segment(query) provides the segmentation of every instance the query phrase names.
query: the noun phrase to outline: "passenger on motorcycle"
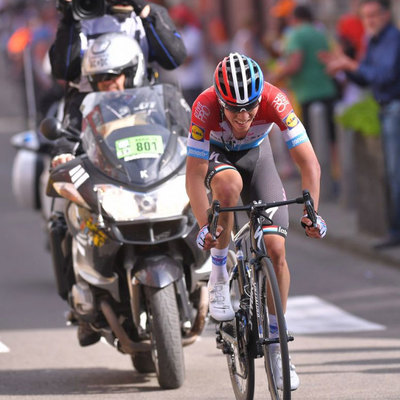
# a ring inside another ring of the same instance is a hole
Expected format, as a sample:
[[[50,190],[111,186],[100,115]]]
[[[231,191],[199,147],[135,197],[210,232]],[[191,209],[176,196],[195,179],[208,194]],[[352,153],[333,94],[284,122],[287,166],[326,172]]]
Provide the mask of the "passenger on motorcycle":
[[[174,69],[182,63],[186,56],[186,50],[183,42],[165,8],[154,3],[148,4],[143,0],[106,0],[107,8],[105,15],[90,19],[79,20],[74,19],[71,6],[71,0],[58,0],[59,8],[62,12],[62,17],[60,21],[55,40],[49,52],[53,77],[67,82],[68,89],[65,97],[64,118],[64,125],[71,125],[79,130],[81,122],[80,105],[86,93],[92,91],[91,86],[86,78],[81,76],[81,66],[82,56],[90,46],[94,39],[103,33],[121,32],[136,40],[139,44],[143,51],[146,70],[153,62],[166,69]]]
[[[133,39],[122,33],[115,32],[102,35],[95,39],[83,57],[82,66],[82,76],[88,79],[94,91],[117,91],[141,86],[147,83],[144,55],[138,43]],[[75,157],[73,153],[80,152],[75,150],[76,143],[73,143],[66,139],[58,139],[57,149],[64,152],[56,156],[52,160],[51,165],[53,168],[71,160]],[[100,338],[100,334],[92,330],[89,323],[79,320],[78,323],[78,339],[81,346],[87,346],[96,343]],[[62,213],[59,209],[57,213],[58,218],[64,218]],[[69,287],[73,283],[69,282]],[[120,49],[124,49],[123,53]]]
[[[122,90],[141,86],[147,82],[145,62],[143,53],[137,41],[122,33],[109,33],[100,36],[94,41],[86,52],[83,58],[82,63],[81,75],[90,82],[91,88],[95,91],[111,91]],[[75,144],[64,138],[58,140],[56,146],[56,150],[59,154],[52,159],[52,168],[74,158],[72,153]],[[123,53],[120,49],[124,49]]]
[[[309,190],[314,200],[314,207],[318,209],[320,186],[320,166],[303,125],[296,115],[287,97],[281,90],[265,81],[260,66],[249,57],[233,52],[218,64],[214,73],[214,84],[200,95],[193,104],[191,126],[188,138],[186,179],[187,191],[193,211],[200,228],[197,239],[198,245],[205,250],[211,250],[212,270],[208,284],[210,313],[216,321],[226,321],[234,318],[234,312],[231,304],[226,264],[233,221],[233,213],[222,213],[219,218],[218,237],[215,241],[209,232],[207,211],[210,206],[207,189],[211,191],[213,200],[218,199],[222,207],[236,206],[240,196],[244,204],[260,199],[264,202],[281,201],[286,198],[284,189],[276,168],[268,136],[275,123],[279,127],[293,160],[300,169],[302,188]],[[289,222],[287,207],[279,207],[269,214],[274,223],[264,229],[264,240],[278,279],[283,307],[285,312],[289,290],[290,276],[285,254],[285,242]],[[305,224],[306,235],[320,239],[326,234],[326,224],[318,215],[318,227],[313,227],[305,212],[300,221]],[[292,390],[298,388],[299,380],[293,366],[291,374]],[[278,335],[276,321],[271,317],[270,324],[271,336]],[[279,347],[273,344],[276,359],[280,358]]]

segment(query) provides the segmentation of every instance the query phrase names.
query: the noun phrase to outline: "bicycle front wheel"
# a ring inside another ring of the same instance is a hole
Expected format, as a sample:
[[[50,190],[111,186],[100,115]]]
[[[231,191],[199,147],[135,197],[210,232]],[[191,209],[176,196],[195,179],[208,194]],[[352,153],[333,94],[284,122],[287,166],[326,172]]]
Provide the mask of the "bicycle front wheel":
[[[236,322],[234,319],[233,324],[229,323],[225,324],[225,329],[230,329],[230,334],[236,339],[236,343],[231,347],[231,351],[227,355],[227,362],[232,386],[236,400],[253,400],[254,394],[255,375],[254,364],[254,360],[249,353],[247,345],[243,333],[237,335]]]
[[[262,269],[259,272],[259,280],[261,315],[261,320],[266,341],[263,346],[265,370],[267,374],[269,391],[273,400],[291,400],[290,366],[288,344],[288,337],[278,284],[273,265],[268,257],[262,257],[261,262]],[[272,350],[270,339],[269,326],[269,315],[273,313],[276,317],[279,334],[279,341],[278,346],[280,353],[280,357],[273,357],[271,354],[277,350],[276,344],[273,345],[274,349]],[[267,303],[267,292],[272,300],[269,305],[274,309],[268,310]],[[276,374],[277,368],[281,369],[282,378],[281,382]],[[277,362],[279,365],[272,365]]]

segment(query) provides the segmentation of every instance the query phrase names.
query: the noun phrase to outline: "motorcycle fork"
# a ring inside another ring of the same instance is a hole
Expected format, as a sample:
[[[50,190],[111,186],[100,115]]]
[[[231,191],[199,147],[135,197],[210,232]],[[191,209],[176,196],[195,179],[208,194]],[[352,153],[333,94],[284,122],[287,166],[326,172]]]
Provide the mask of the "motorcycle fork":
[[[174,282],[180,316],[181,321],[181,325],[184,332],[189,332],[192,328],[192,321],[191,308],[188,296],[188,293],[186,285],[183,275],[181,278]]]
[[[134,278],[132,273],[133,269],[134,261],[134,256],[133,249],[130,245],[125,249],[124,260],[124,266],[126,273],[126,279],[130,296],[130,305],[133,323],[140,338],[146,338],[146,330],[141,324],[141,314],[142,310],[141,306],[142,300],[142,289],[140,284],[138,280]]]

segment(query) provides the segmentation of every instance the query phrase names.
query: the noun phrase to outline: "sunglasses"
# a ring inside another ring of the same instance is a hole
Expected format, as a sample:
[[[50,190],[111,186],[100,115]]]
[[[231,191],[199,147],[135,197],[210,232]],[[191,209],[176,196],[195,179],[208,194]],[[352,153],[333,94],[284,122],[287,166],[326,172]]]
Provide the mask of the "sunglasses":
[[[90,78],[91,82],[96,83],[113,80],[119,77],[122,74],[108,73],[101,73],[103,74],[98,74],[90,76]]]
[[[249,112],[250,112],[256,108],[260,103],[260,101],[258,100],[246,106],[234,106],[222,103],[221,103],[224,108],[231,112],[235,113],[239,113],[244,111]]]

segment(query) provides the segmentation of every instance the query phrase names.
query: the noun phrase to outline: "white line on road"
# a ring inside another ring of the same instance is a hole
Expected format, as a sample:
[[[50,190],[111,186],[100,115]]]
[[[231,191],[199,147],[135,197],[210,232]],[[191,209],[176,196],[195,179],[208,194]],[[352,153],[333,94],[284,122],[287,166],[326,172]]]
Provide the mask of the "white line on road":
[[[0,353],[6,353],[10,352],[10,350],[4,343],[0,342]]]
[[[310,334],[323,333],[346,332],[368,331],[385,330],[385,326],[371,322],[353,315],[343,310],[338,307],[315,296],[297,296],[288,299],[286,318],[289,330],[295,334]]]

